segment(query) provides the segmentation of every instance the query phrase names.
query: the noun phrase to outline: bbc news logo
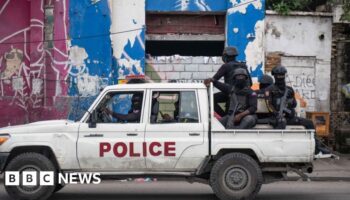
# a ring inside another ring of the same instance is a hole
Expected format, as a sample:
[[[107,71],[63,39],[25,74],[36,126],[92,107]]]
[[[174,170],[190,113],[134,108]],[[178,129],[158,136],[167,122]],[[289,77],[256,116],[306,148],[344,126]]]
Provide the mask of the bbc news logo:
[[[38,172],[34,171],[25,171],[21,172],[15,171],[5,171],[5,186],[17,186],[21,185],[26,186],[34,186],[38,185],[45,186],[54,186],[56,181],[55,182],[55,177],[54,172],[50,171],[42,171]],[[101,182],[100,173],[57,173],[57,180],[58,184],[100,184]]]

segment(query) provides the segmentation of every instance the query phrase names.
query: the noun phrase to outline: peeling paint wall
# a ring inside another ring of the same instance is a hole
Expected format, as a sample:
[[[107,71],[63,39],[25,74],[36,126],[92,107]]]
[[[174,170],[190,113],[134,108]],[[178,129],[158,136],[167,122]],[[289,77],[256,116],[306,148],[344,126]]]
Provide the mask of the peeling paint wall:
[[[286,66],[291,73],[290,79],[290,85],[294,86],[306,103],[306,111],[320,111],[329,112],[330,80],[331,53],[332,31],[332,16],[319,16],[308,13],[295,13],[290,16],[281,16],[271,12],[268,12],[266,19],[266,53],[268,56],[277,52],[282,56],[281,63]],[[298,76],[295,71],[297,68]]]
[[[237,60],[246,61],[247,65],[252,77],[255,82],[263,75],[264,69],[264,50],[263,46],[265,37],[264,36],[265,14],[265,0],[257,0],[253,1],[249,0],[230,0],[228,4],[227,17],[226,22],[227,20],[226,37],[227,37],[226,42],[228,46],[237,46],[240,53]]]
[[[214,12],[215,11],[226,11],[227,9],[227,0],[160,0],[147,0],[146,10],[149,11],[165,12],[184,11],[197,12],[210,11]]]
[[[68,15],[67,10],[69,2],[65,0],[48,2],[42,0],[34,1],[5,0],[0,2],[0,19],[1,23],[0,32],[0,73],[1,77],[0,82],[0,110],[1,114],[0,121],[0,126],[11,124],[21,124],[40,119],[67,118],[68,107],[54,108],[57,101],[68,103],[66,97],[68,90],[66,86],[65,79],[68,73],[67,66],[68,48],[66,44]],[[53,42],[53,48],[47,49],[43,40],[45,20],[45,6],[55,6],[53,23],[55,27],[53,39],[58,41]]]
[[[117,1],[111,1],[112,13],[112,23],[111,32],[116,34],[111,35],[113,51],[113,55],[118,69],[117,73],[118,79],[124,79],[128,76],[133,75],[144,75],[145,59],[145,0],[119,0]]]
[[[47,119],[75,118],[82,107],[88,107],[98,92],[100,88],[111,83],[112,59],[112,53],[110,35],[110,12],[107,0],[95,2],[88,0],[59,0],[55,1],[49,0],[23,1],[19,0],[5,0],[0,2],[0,20],[2,24],[0,28],[0,110],[1,114],[0,121],[0,126],[20,124]],[[53,26],[52,32],[47,31],[46,26]],[[49,9],[53,10],[51,14],[47,15]]]
[[[95,2],[88,0],[70,0],[69,17],[69,34],[72,39],[70,41],[70,49],[68,63],[69,74],[66,80],[67,80],[69,90],[68,95],[71,96],[71,108],[69,114],[69,119],[79,119],[85,111],[91,104],[99,93],[99,91],[109,84],[113,83],[113,79],[112,74],[115,69],[112,65],[112,51],[110,34],[111,22],[111,14],[108,2],[107,0]]]
[[[236,46],[240,53],[238,57],[238,61],[246,62],[254,81],[257,82],[258,78],[262,76],[264,71],[264,48],[265,14],[265,0],[218,0],[206,0],[200,1],[196,0],[174,1],[169,0],[161,1],[153,1],[147,0],[146,7],[147,11],[158,12],[167,12],[186,11],[187,13],[206,12],[214,11],[226,13],[226,32],[225,36],[226,42],[226,46]],[[199,62],[202,64],[195,63],[199,69],[211,68],[216,67],[214,63]],[[185,68],[182,74],[172,73],[175,76],[173,78],[180,81],[188,74]],[[158,66],[159,62],[154,68],[158,73],[161,78],[166,76],[162,68]],[[208,73],[206,77],[204,75],[204,71],[198,71],[197,74],[201,74],[200,78],[209,78],[212,73]],[[154,66],[154,59],[148,62],[147,68],[148,67]],[[187,80],[197,79],[197,80],[201,79],[195,75],[198,78],[191,78],[191,76],[187,76]],[[158,56],[155,60],[163,60],[164,58]],[[193,59],[204,59],[204,57],[193,57]],[[153,74],[151,77],[157,78]],[[204,7],[200,5],[206,5]],[[165,79],[169,79],[167,76]]]

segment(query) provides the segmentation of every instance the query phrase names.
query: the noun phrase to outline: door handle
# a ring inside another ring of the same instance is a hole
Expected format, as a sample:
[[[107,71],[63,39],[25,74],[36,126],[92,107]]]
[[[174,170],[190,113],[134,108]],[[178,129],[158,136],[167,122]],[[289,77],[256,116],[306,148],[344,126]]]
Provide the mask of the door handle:
[[[189,133],[189,136],[200,136],[200,133]]]
[[[127,136],[137,136],[139,134],[135,133],[127,133]]]
[[[84,137],[102,137],[105,135],[101,134],[91,134],[87,135],[84,135]]]

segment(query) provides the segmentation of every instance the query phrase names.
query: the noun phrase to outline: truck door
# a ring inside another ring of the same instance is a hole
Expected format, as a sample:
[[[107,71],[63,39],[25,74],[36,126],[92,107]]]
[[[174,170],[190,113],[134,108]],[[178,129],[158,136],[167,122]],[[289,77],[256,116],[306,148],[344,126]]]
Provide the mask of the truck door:
[[[145,141],[148,146],[148,151],[149,153],[146,158],[146,162],[147,168],[154,170],[172,170],[176,168],[185,170],[197,168],[207,153],[204,147],[204,127],[200,117],[199,110],[197,92],[196,90],[178,91],[160,91],[154,90],[151,91],[152,97],[151,106],[151,110],[148,122],[146,126]]]
[[[80,124],[77,150],[80,167],[85,170],[103,171],[110,170],[129,170],[142,169],[146,168],[145,159],[142,155],[142,144],[144,141],[144,136],[145,124],[142,117],[144,110],[144,90],[138,91],[113,91],[106,94],[97,105],[87,121]],[[94,125],[89,122],[95,114],[96,123],[96,127],[90,127]]]

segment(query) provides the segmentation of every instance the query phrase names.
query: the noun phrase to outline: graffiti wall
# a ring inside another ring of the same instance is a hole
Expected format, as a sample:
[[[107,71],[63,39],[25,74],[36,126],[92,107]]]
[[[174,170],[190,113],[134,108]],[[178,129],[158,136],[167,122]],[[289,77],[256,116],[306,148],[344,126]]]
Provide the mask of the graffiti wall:
[[[1,116],[0,125],[25,123],[42,118],[47,119],[59,117],[66,117],[67,109],[66,107],[55,108],[55,99],[66,95],[68,91],[66,86],[65,79],[68,74],[67,60],[68,54],[68,49],[65,41],[67,37],[67,1],[31,1],[5,0],[0,2],[0,20],[2,24],[0,28],[0,72],[1,76],[0,85],[0,104]],[[50,21],[55,27],[52,40],[55,40],[52,47],[47,48],[48,44],[43,41],[45,25],[45,14],[46,10],[44,5],[58,8],[51,15],[55,15]],[[65,101],[65,99],[60,99],[60,101]]]
[[[18,0],[2,0],[0,4],[0,20],[2,24],[0,28],[0,72],[1,76],[0,85],[0,126],[12,124],[19,124],[46,119],[75,118],[73,114],[80,110],[80,107],[89,106],[89,98],[96,96],[100,88],[110,83],[112,69],[110,30],[110,14],[108,1],[72,0],[60,0],[56,1],[50,0],[24,1]]]

